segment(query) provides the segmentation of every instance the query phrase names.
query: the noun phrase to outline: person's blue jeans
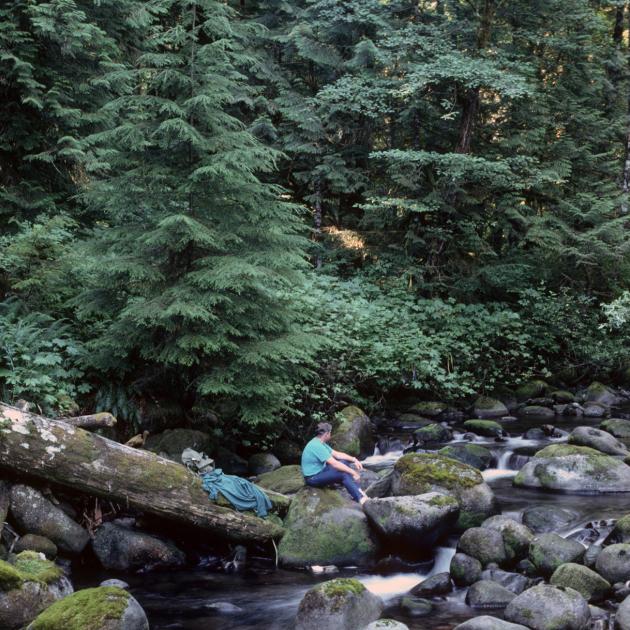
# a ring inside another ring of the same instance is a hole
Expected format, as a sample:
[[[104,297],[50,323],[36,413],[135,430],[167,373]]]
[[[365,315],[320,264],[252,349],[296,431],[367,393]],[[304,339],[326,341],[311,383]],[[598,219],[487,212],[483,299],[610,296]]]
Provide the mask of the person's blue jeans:
[[[358,486],[350,474],[338,470],[326,463],[324,469],[315,475],[305,478],[305,483],[310,486],[317,487],[322,487],[338,483],[342,483],[353,499],[358,502],[362,496]]]

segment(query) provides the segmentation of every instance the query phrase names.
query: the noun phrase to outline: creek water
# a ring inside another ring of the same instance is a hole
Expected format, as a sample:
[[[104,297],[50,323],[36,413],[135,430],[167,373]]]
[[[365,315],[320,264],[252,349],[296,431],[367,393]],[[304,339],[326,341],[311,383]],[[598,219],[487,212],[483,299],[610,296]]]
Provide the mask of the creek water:
[[[433,561],[420,572],[377,575],[346,568],[333,575],[315,576],[307,572],[286,571],[262,562],[241,574],[228,574],[201,567],[183,570],[120,576],[130,584],[130,590],[146,611],[153,630],[248,630],[252,629],[287,630],[292,628],[299,603],[306,591],[318,582],[336,577],[356,577],[371,591],[381,596],[389,608],[383,615],[405,622],[412,630],[449,630],[466,619],[483,614],[501,615],[501,610],[479,611],[468,607],[464,602],[466,589],[456,589],[447,597],[434,600],[435,609],[430,616],[416,619],[405,617],[396,607],[397,598],[431,575],[448,570],[457,542],[455,536],[433,550]],[[571,513],[571,518],[557,534],[574,537],[585,544],[585,525],[591,522],[618,517],[630,511],[630,493],[598,495],[569,495],[514,488],[511,480],[528,459],[528,455],[548,444],[566,441],[566,437],[554,439],[528,440],[521,437],[527,429],[549,421],[532,418],[503,424],[512,437],[500,442],[487,438],[476,438],[474,442],[489,448],[494,456],[494,467],[483,472],[484,478],[493,489],[499,503],[501,513],[519,520],[524,508],[542,505],[563,508]],[[367,468],[392,467],[403,452],[392,452],[381,455],[377,453],[364,461]],[[75,575],[75,588],[94,586],[111,575],[92,572]],[[597,425],[599,421],[590,422],[580,419],[554,425],[567,431],[579,425]],[[462,441],[463,435],[456,434],[450,444]]]

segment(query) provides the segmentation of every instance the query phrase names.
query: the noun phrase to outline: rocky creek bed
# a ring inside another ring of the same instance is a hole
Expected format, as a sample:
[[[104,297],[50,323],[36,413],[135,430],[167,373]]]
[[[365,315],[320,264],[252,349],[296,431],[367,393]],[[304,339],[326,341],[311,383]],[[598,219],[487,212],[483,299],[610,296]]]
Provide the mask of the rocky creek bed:
[[[341,490],[303,489],[295,464],[278,467],[296,456],[263,454],[249,460],[249,471],[258,473],[258,484],[293,497],[290,506],[271,516],[287,529],[275,555],[266,544],[243,549],[195,533],[164,529],[152,532],[150,519],[108,518],[90,533],[76,523],[79,516],[38,483],[3,482],[0,501],[8,525],[3,532],[4,548],[10,548],[0,580],[0,615],[19,592],[38,611],[0,627],[75,630],[64,621],[89,601],[101,601],[101,610],[113,610],[107,622],[92,621],[76,628],[165,629],[334,628],[480,630],[532,628],[550,630],[630,628],[630,471],[627,446],[630,440],[627,398],[602,386],[592,386],[576,400],[570,392],[554,392],[531,383],[527,399],[498,401],[482,398],[466,413],[438,403],[424,403],[369,423],[357,408],[347,408],[337,435],[337,448],[365,455],[363,483],[372,498],[361,511]],[[225,468],[248,465],[234,456]],[[38,551],[61,560],[47,563]]]

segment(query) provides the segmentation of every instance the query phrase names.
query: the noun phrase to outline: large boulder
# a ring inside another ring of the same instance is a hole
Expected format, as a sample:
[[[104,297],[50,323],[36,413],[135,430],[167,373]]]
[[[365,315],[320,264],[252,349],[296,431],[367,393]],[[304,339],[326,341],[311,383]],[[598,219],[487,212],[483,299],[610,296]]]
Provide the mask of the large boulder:
[[[526,526],[508,517],[501,515],[497,515],[485,520],[482,524],[482,528],[492,529],[501,533],[508,561],[519,560],[523,558],[528,554],[529,546],[534,537],[533,532]]]
[[[567,563],[561,565],[555,570],[550,579],[550,585],[569,587],[577,591],[590,603],[596,603],[602,601],[611,590],[611,584],[591,569],[579,564],[571,563]]]
[[[368,591],[362,583],[355,579],[349,578],[341,578],[325,582],[310,589],[304,596],[299,605],[295,626],[296,630],[356,630],[364,627],[379,618],[384,608],[384,604],[380,598]]]
[[[476,418],[483,419],[492,419],[504,417],[509,415],[509,411],[505,405],[500,401],[496,399],[484,396],[480,396],[473,404],[473,414]]]
[[[616,404],[618,400],[618,397],[612,389],[599,382],[595,381],[589,385],[585,393],[585,400],[589,402],[594,402],[609,407]]]
[[[372,435],[371,425],[368,416],[359,408],[355,406],[348,406],[341,410],[337,415],[337,426],[334,428],[330,445],[334,449],[356,457],[363,457],[372,455],[374,451],[375,441]]]
[[[554,533],[547,533],[536,536],[532,541],[529,548],[529,559],[541,575],[549,576],[562,564],[575,562],[581,560],[586,549],[576,541],[564,538]]]
[[[262,453],[257,453],[251,456],[248,461],[248,466],[249,472],[253,475],[259,475],[271,472],[281,467],[281,464],[277,457],[272,453],[268,452],[260,452]]]
[[[210,454],[212,447],[212,439],[209,434],[198,430],[179,428],[174,429],[168,429],[163,432],[153,435],[149,435],[146,440],[144,446],[146,449],[181,463],[181,456],[183,451],[187,448],[191,448],[199,452]]]
[[[505,549],[501,532],[496,530],[478,527],[474,527],[465,531],[461,536],[458,542],[457,549],[460,552],[477,559],[483,567],[490,563],[503,564],[507,561],[507,554]]]
[[[420,495],[400,496],[368,500],[364,505],[363,509],[374,528],[382,539],[383,543],[408,556],[421,557],[426,554],[426,550],[434,545],[438,539],[450,533],[457,521],[459,514],[459,505],[456,499],[451,496],[433,492]]]
[[[414,434],[415,441],[418,445],[423,444],[431,444],[448,442],[452,439],[453,435],[452,431],[449,427],[442,424],[433,423],[415,431]]]
[[[304,480],[300,465],[285,465],[273,471],[265,473],[259,476],[256,484],[263,488],[284,494],[294,494],[304,487]]]
[[[124,589],[112,586],[102,586],[81,590],[55,603],[44,611],[28,626],[28,630],[149,630],[149,624],[145,612],[137,601]]]
[[[554,506],[541,505],[527,508],[523,511],[522,518],[523,524],[536,534],[541,533],[554,532],[566,527],[578,517],[577,513],[567,509]]]
[[[609,433],[605,431],[591,427],[585,426],[581,426],[574,429],[570,434],[568,438],[568,443],[580,446],[590,447],[603,453],[614,455],[628,455],[628,448]]]
[[[162,540],[154,536],[114,523],[105,523],[96,531],[92,544],[95,553],[104,568],[125,571],[163,567],[174,567],[183,565],[185,561],[185,555],[171,542]]]
[[[493,608],[505,608],[516,596],[516,595],[496,582],[487,580],[482,580],[470,586],[466,595],[466,603],[473,608],[480,608],[484,609]]]
[[[611,418],[604,421],[600,424],[600,428],[617,438],[626,439],[630,439],[630,420],[614,418]]]
[[[605,540],[605,544],[622,543],[630,543],[630,513],[617,520],[612,530]]]
[[[19,532],[36,534],[47,538],[55,544],[60,551],[70,554],[78,554],[85,548],[90,539],[88,531],[79,525],[62,510],[46,498],[37,490],[29,486],[18,484],[11,489],[10,511]]]
[[[279,544],[279,557],[282,564],[289,567],[302,567],[315,564],[354,565],[364,565],[373,559],[377,550],[377,545],[371,534],[366,515],[358,504],[343,496],[339,491],[329,488],[315,488],[307,486],[294,495],[284,524],[287,531]]]
[[[461,531],[478,524],[497,511],[496,499],[490,487],[485,483],[481,474],[477,469],[452,459],[433,453],[411,453],[399,458],[394,467],[391,489],[393,494],[397,496],[424,494],[428,492],[437,492],[454,496],[459,503],[460,513],[456,528]]]
[[[452,583],[450,574],[447,571],[433,575],[411,589],[410,594],[417,597],[425,597],[423,598],[445,595],[452,591]]]
[[[481,578],[482,568],[480,561],[473,557],[463,553],[455,553],[450,564],[450,575],[456,585],[461,586],[468,586],[476,582]]]
[[[481,577],[482,580],[489,580],[497,583],[515,594],[519,594],[531,586],[531,580],[525,576],[518,573],[509,572],[498,569],[487,569],[482,572]]]
[[[625,582],[630,579],[630,544],[620,543],[608,546],[601,551],[598,556],[595,565],[596,571],[606,580],[612,584],[619,582]]]
[[[545,419],[545,420],[553,418],[555,415],[555,411],[551,408],[539,405],[528,405],[518,410],[518,415],[525,417],[539,419]]]
[[[476,617],[456,626],[453,630],[527,630],[527,627],[519,624],[510,623],[510,622],[486,615]]]
[[[617,610],[615,618],[615,628],[618,630],[630,630],[630,594],[622,601]]]
[[[588,626],[591,616],[590,610],[587,602],[578,592],[570,588],[558,587],[540,584],[525,591],[513,599],[506,608],[504,614],[506,620],[524,625],[533,630],[585,630]]]
[[[548,446],[537,452],[534,458],[527,462],[513,480],[515,486],[538,488],[557,491],[582,493],[630,492],[630,467],[618,459],[587,447],[562,444]]]
[[[19,553],[12,564],[0,560],[0,627],[4,630],[13,630],[23,627],[54,602],[72,593],[72,586],[59,567],[47,560],[44,556],[30,551]]]
[[[474,433],[477,435],[489,437],[502,437],[505,433],[503,427],[498,423],[492,420],[472,419],[464,422],[464,427],[466,431]]]
[[[493,456],[490,450],[477,444],[466,443],[464,444],[450,444],[439,450],[438,454],[461,462],[482,471],[490,467],[493,460]]]

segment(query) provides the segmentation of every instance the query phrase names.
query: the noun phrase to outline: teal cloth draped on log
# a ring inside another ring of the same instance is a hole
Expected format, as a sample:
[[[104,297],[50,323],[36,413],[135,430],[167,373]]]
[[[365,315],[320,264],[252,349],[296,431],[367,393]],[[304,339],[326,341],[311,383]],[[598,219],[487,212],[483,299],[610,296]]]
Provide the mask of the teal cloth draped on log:
[[[210,499],[216,500],[219,492],[239,511],[254,510],[259,517],[265,518],[272,506],[272,503],[263,491],[252,483],[245,479],[231,475],[225,475],[221,469],[216,469],[213,471],[202,475],[202,486],[209,494]]]

